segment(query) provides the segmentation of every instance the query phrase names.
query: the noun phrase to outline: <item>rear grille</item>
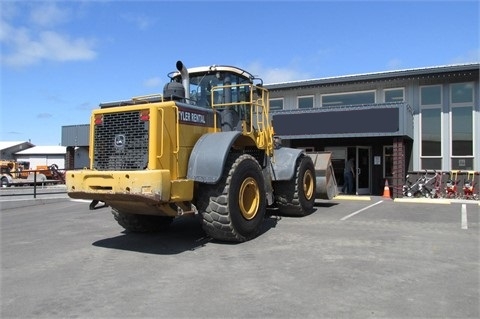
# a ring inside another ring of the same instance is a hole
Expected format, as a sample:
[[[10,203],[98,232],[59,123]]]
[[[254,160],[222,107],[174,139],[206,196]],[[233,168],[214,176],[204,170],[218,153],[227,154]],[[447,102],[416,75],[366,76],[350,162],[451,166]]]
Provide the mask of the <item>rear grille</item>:
[[[146,168],[148,163],[148,151],[149,127],[148,122],[140,121],[140,111],[131,111],[133,112],[113,113],[103,114],[103,123],[99,125],[95,125],[94,136],[94,169],[101,170],[117,170],[121,171],[130,170],[141,170]]]

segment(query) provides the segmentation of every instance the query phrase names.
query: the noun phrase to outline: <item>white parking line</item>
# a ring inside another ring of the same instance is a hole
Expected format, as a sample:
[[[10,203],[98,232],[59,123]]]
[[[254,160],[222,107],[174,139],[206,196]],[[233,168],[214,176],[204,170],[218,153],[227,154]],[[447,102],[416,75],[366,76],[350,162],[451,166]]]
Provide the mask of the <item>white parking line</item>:
[[[462,204],[461,211],[461,229],[468,229],[467,213],[466,204]]]
[[[358,214],[359,213],[370,208],[383,202],[383,200],[381,200],[373,204],[361,209],[354,212],[340,219],[343,221]]]
[[[74,199],[70,199],[70,201],[76,202],[89,203],[93,200]]]

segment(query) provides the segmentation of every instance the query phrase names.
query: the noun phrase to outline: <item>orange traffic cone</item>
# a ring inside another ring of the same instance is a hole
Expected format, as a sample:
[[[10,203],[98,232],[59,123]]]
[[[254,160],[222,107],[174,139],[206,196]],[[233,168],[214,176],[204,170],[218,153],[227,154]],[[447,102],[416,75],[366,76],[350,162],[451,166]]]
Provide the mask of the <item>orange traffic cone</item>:
[[[383,195],[382,197],[385,198],[391,199],[390,190],[388,183],[388,181],[386,178],[385,183]]]

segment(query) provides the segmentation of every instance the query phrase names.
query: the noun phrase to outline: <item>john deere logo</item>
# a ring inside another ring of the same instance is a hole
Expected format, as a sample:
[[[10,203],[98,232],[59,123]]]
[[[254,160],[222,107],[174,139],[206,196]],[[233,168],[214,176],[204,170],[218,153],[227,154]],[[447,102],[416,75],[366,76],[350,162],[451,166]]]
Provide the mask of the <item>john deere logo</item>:
[[[126,139],[125,135],[122,134],[118,134],[115,136],[114,143],[115,148],[120,149],[124,148],[126,140]]]

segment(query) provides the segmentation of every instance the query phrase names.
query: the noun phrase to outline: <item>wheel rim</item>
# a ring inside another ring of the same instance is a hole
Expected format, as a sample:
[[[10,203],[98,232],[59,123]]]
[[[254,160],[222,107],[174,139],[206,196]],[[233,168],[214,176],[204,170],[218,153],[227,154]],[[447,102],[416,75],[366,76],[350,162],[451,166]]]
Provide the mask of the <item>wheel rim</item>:
[[[309,170],[307,170],[304,175],[303,180],[303,187],[305,196],[307,200],[310,200],[314,194],[314,180],[312,172]]]
[[[250,220],[254,218],[257,214],[260,202],[260,193],[258,185],[255,179],[251,177],[245,179],[242,184],[240,188],[239,197],[239,207],[242,215],[245,219]]]

